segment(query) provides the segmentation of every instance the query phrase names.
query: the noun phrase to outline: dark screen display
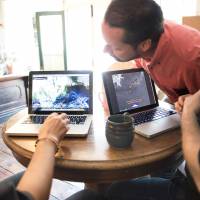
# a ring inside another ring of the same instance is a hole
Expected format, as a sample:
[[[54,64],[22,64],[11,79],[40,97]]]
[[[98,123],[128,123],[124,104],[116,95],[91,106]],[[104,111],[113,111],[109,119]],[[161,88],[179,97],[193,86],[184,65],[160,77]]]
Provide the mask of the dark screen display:
[[[112,113],[116,113],[132,111],[137,110],[141,108],[155,104],[156,104],[156,96],[155,98],[152,82],[149,76],[143,71],[129,71],[125,72],[119,71],[119,73],[108,73],[106,76],[105,74],[104,83],[106,82],[106,88],[107,98],[109,99],[109,103],[112,111]]]

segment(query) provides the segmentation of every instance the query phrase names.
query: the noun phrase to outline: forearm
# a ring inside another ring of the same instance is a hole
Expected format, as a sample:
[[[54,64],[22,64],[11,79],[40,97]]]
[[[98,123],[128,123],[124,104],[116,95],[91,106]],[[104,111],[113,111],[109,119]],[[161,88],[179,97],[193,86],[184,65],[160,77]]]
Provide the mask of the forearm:
[[[33,199],[42,200],[48,199],[49,194],[53,175],[55,158],[54,156],[55,152],[55,145],[50,141],[40,141],[37,146],[36,151],[34,154],[32,159],[24,175],[19,183],[17,187],[18,190],[28,192],[35,198]]]
[[[190,171],[198,188],[199,192],[200,190],[200,166],[198,156],[200,148],[200,130],[196,117],[195,113],[188,113],[188,114],[183,116],[182,121],[182,141],[184,156]]]

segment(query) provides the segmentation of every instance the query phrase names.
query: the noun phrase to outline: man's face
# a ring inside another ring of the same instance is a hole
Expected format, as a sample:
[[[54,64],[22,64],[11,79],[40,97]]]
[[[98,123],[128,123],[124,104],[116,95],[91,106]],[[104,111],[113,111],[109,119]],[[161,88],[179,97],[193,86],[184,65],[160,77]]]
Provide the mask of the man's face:
[[[102,30],[103,36],[107,44],[104,49],[104,51],[108,53],[117,60],[123,62],[135,59],[136,58],[140,57],[138,50],[133,48],[133,46],[123,42],[124,30],[125,29],[114,27],[109,26],[109,24],[105,22],[103,22],[102,26]]]

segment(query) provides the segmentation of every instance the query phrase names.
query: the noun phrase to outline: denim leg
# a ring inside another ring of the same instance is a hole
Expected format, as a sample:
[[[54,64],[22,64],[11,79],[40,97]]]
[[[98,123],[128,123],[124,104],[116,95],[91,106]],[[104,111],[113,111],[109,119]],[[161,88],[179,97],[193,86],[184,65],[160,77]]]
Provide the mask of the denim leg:
[[[166,168],[166,169],[158,171],[154,173],[149,174],[152,176],[150,177],[157,177],[165,179],[169,179],[173,178],[177,171],[177,168]]]
[[[108,190],[106,194],[107,199],[110,200],[175,200],[176,186],[169,179],[157,178],[151,178],[143,177],[145,178],[140,178],[128,181],[114,183]]]
[[[18,183],[24,173],[24,171],[23,171],[21,172],[20,172],[11,176],[7,178],[2,181],[1,182],[0,184],[7,184],[8,182],[12,182],[10,183],[14,184],[14,186],[17,186]]]
[[[100,194],[91,190],[86,189],[84,190],[83,190],[79,192],[78,192],[66,199],[67,200],[105,200],[103,196]]]

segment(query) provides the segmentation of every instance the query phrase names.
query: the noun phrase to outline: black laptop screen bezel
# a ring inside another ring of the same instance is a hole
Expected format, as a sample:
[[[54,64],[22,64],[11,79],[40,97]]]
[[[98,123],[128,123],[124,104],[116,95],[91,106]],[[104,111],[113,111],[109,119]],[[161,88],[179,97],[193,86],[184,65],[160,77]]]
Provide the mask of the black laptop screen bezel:
[[[159,105],[158,100],[158,98],[156,92],[155,86],[153,81],[144,69],[140,68],[131,68],[133,69],[119,70],[113,71],[109,71],[103,72],[102,76],[103,80],[104,88],[105,88],[105,92],[107,99],[107,101],[109,109],[111,115],[114,114],[122,114],[126,112],[127,112],[130,114],[132,114],[150,109],[157,107]],[[118,112],[114,110],[113,109],[112,105],[113,97],[117,103],[116,96],[116,95],[111,97],[109,90],[111,89],[113,90],[114,88],[110,83],[109,81],[112,80],[112,75],[116,74],[120,74],[131,73],[133,72],[144,72],[144,74],[146,81],[150,82],[152,86],[153,94],[154,95],[155,103],[154,103],[150,105],[144,106],[141,108],[136,108],[125,111],[120,112],[120,111]]]
[[[89,109],[78,111],[58,111],[60,114],[61,113],[74,114],[92,114],[93,112],[93,72],[89,70],[85,70],[81,71],[30,71],[29,74],[29,93],[28,106],[28,110],[29,114],[42,114],[46,115],[47,114],[51,114],[53,111],[44,111],[45,110],[39,111],[41,110],[34,111],[32,107],[32,88],[33,76],[36,75],[40,75],[55,74],[59,74],[57,75],[64,74],[84,74],[88,74],[89,76],[89,95],[90,93],[89,99],[90,97],[89,105]],[[55,111],[53,112],[57,112],[57,111]]]

